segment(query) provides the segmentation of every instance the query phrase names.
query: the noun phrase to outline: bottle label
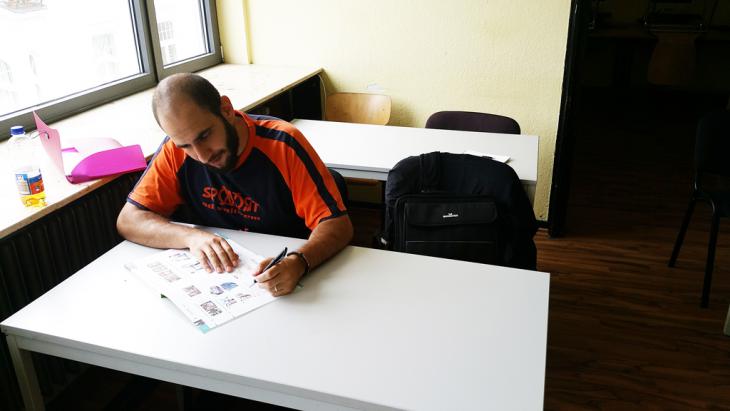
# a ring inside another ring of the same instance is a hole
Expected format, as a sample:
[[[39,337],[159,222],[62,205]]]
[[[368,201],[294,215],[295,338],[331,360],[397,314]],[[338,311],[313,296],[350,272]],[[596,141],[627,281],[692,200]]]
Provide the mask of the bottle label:
[[[30,187],[28,183],[28,178],[27,174],[23,173],[16,173],[15,175],[17,188],[20,195],[30,195]]]
[[[15,172],[15,179],[18,191],[21,196],[38,194],[44,192],[44,186],[41,173],[37,170],[29,172]]]
[[[44,186],[42,176],[43,175],[39,174],[38,175],[31,177],[28,179],[28,183],[30,190],[31,194],[35,195],[36,194],[42,193],[44,190]]]

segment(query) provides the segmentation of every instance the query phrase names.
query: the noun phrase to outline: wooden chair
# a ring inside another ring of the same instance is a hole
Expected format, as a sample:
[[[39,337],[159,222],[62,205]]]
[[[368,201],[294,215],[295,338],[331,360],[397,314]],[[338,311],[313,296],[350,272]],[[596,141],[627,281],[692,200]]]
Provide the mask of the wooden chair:
[[[325,119],[329,121],[384,125],[388,123],[391,111],[391,98],[385,95],[361,93],[348,93],[344,92],[330,94],[326,100]],[[369,203],[381,203],[383,196],[383,185],[380,181],[358,178],[346,178],[348,192],[351,200]]]
[[[353,93],[335,93],[328,96],[326,100],[325,119],[331,121],[385,125],[388,123],[391,111],[391,100],[389,96],[377,94]]]

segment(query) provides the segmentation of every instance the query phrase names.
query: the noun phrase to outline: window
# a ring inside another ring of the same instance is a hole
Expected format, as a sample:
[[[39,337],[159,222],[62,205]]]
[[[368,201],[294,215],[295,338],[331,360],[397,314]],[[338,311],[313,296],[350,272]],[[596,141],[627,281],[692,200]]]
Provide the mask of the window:
[[[34,128],[31,112],[36,111],[47,121],[55,121],[63,117],[154,86],[160,79],[175,72],[194,71],[220,63],[221,59],[215,15],[215,0],[73,0],[0,0],[0,26],[5,33],[2,37],[9,40],[0,42],[0,140],[8,138],[10,125],[19,125]]]
[[[177,57],[176,43],[173,30],[173,23],[170,21],[166,21],[158,24],[158,31],[163,64],[164,65],[168,65],[178,60]]]
[[[160,43],[162,47],[166,46],[172,50],[168,55],[167,61],[163,53],[163,65],[168,66],[190,58],[194,58],[207,52],[205,40],[206,36],[205,27],[202,20],[203,14],[199,4],[192,2],[180,2],[176,0],[155,0],[155,7],[158,23],[158,31]],[[174,30],[175,27],[186,28],[179,30]]]
[[[9,65],[0,59],[0,112],[10,107],[14,104],[17,97],[13,87],[13,81],[12,71]]]
[[[121,63],[118,52],[115,47],[115,35],[111,33],[97,34],[92,37],[93,61],[95,62],[96,68],[95,75],[102,82],[108,82],[120,77],[120,68]]]
[[[166,21],[158,24],[158,31],[161,44],[168,42],[174,41],[173,27],[173,23],[170,21]]]

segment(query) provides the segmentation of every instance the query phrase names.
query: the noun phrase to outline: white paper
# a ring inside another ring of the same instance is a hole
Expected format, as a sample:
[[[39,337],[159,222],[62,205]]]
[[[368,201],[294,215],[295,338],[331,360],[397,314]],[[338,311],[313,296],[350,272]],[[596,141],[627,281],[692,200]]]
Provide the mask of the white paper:
[[[231,240],[227,240],[239,257],[239,264],[231,273],[208,273],[196,258],[187,250],[170,249],[159,252],[138,261],[131,262],[124,266],[134,273],[145,283],[174,303],[191,322],[203,333],[258,308],[276,299],[267,291],[254,282],[252,274],[256,271],[263,258]]]
[[[467,150],[463,153],[466,154],[482,157],[489,157],[494,160],[499,162],[506,163],[510,160],[510,156],[496,154],[484,153],[472,150]]]

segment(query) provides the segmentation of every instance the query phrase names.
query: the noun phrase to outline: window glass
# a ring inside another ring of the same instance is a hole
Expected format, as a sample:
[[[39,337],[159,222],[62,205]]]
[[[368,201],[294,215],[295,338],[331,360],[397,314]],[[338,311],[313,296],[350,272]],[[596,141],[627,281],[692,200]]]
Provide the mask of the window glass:
[[[0,64],[0,117],[79,93],[138,74],[142,72],[130,4],[127,0],[6,0],[0,2]]]
[[[155,9],[160,47],[164,66],[168,66],[188,59],[209,53],[207,39],[203,9],[199,0],[154,0]]]
[[[197,71],[221,63],[222,57],[218,39],[215,0],[0,0],[0,107],[0,143],[9,137],[9,126],[21,125],[31,131],[35,125],[31,112],[35,111],[49,124],[68,116],[154,86],[162,78],[173,73]]]

